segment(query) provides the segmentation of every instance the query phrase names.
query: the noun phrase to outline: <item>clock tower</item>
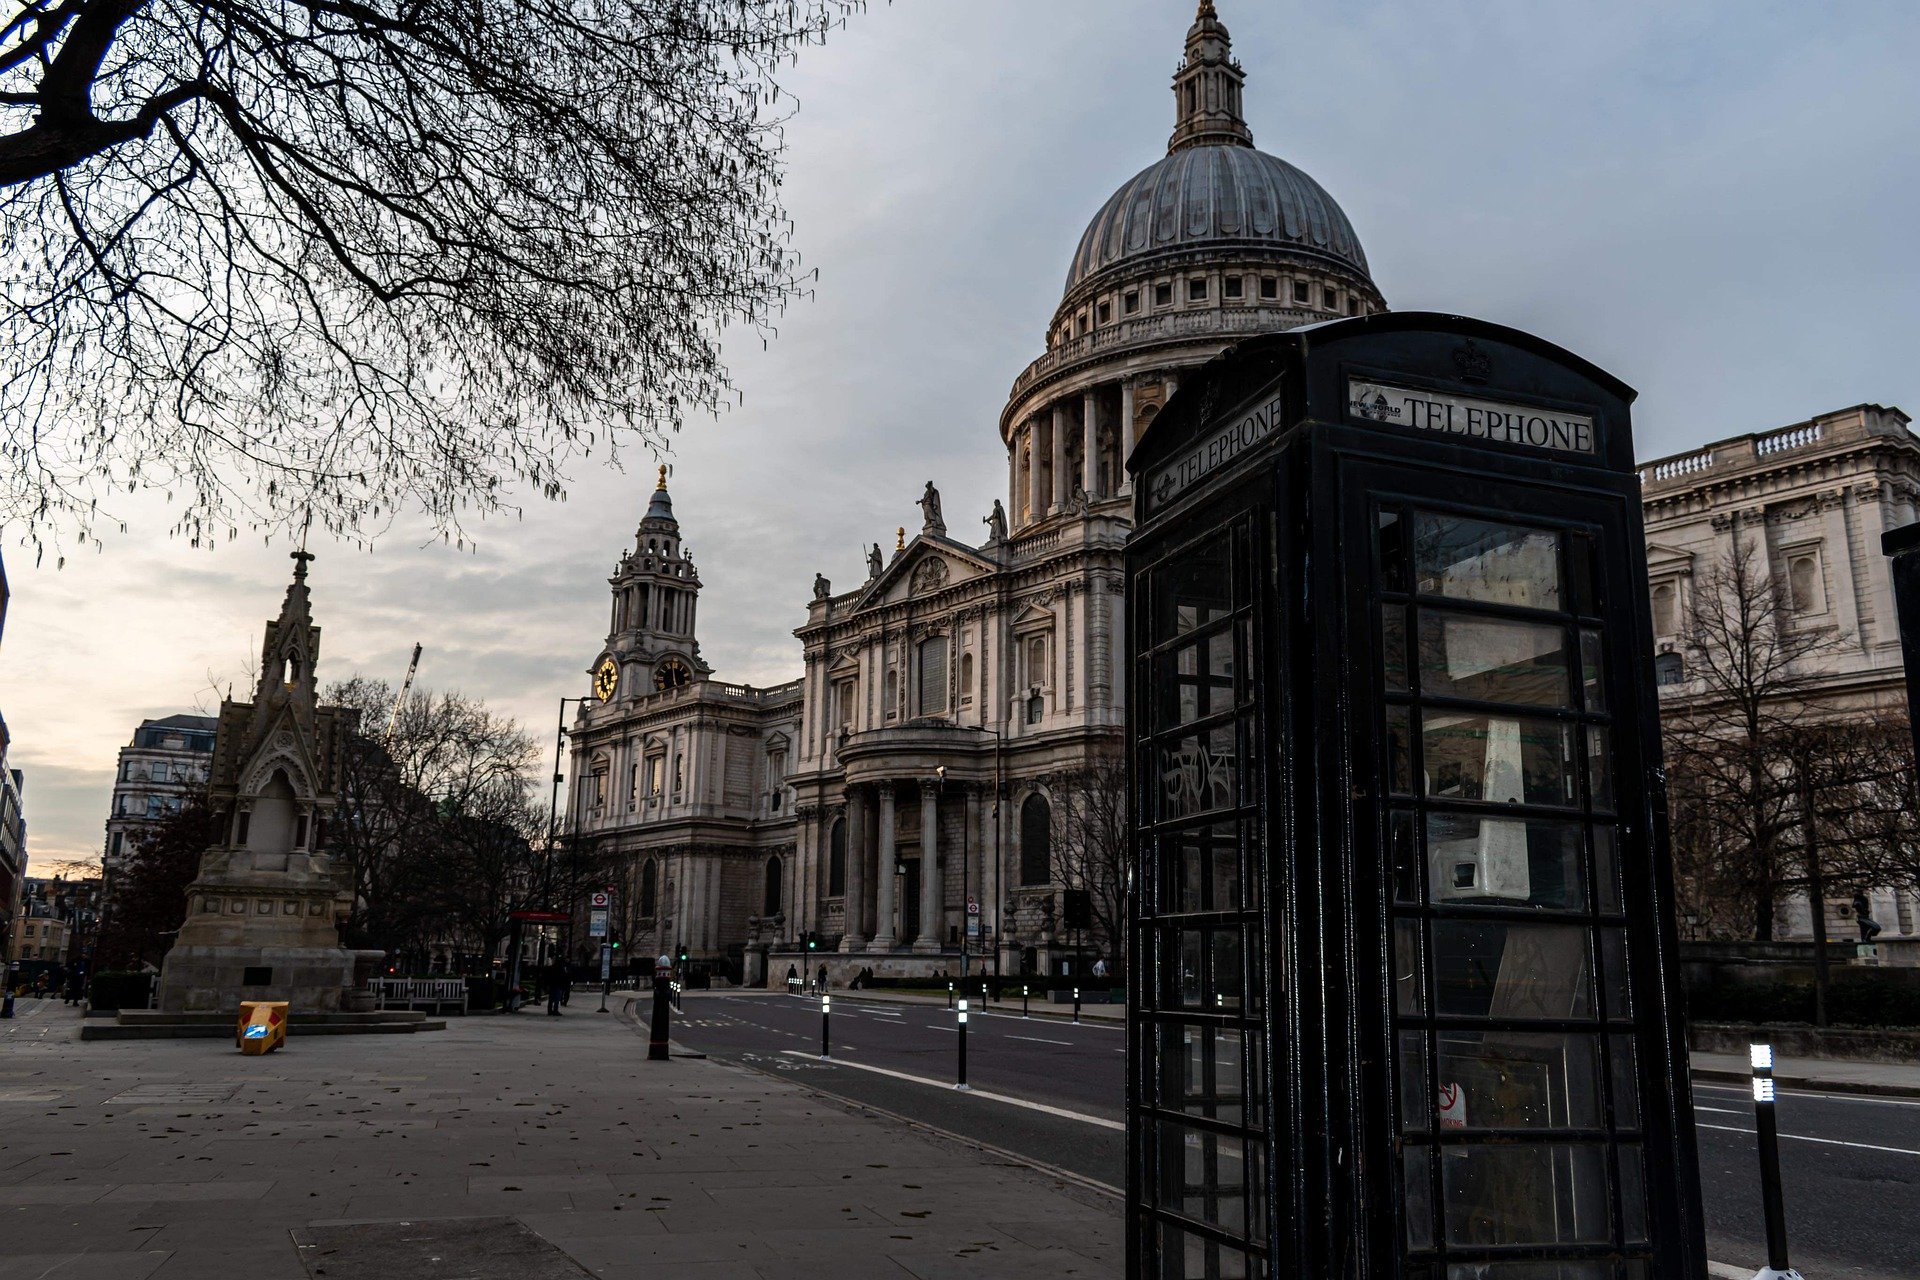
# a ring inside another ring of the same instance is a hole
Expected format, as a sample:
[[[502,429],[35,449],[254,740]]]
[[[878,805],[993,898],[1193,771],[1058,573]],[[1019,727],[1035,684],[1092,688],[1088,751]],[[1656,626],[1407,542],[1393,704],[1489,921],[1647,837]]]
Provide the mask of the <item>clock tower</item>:
[[[655,491],[637,531],[634,549],[623,556],[609,583],[612,591],[610,629],[604,650],[591,669],[592,693],[599,702],[645,696],[705,680],[712,670],[700,657],[694,634],[700,578],[682,540],[662,465]]]

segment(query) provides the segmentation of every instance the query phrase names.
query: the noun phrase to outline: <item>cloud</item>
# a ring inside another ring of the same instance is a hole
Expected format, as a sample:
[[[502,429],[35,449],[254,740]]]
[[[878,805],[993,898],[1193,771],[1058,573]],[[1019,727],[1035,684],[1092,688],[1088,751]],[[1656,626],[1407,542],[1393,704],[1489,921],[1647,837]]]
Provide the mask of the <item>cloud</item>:
[[[1656,455],[1865,400],[1920,406],[1908,345],[1920,322],[1920,244],[1906,226],[1920,193],[1920,88],[1904,54],[1920,44],[1920,7],[1876,0],[1840,6],[1725,0],[1687,6],[1632,0],[1543,5],[1511,0],[1364,0],[1337,6],[1219,0],[1248,76],[1247,109],[1258,143],[1316,176],[1353,219],[1391,306],[1464,311],[1542,332],[1635,384],[1641,453]],[[961,537],[1007,485],[996,420],[1014,376],[1036,356],[1084,223],[1116,187],[1163,153],[1173,114],[1168,84],[1192,6],[1160,0],[973,0],[877,6],[798,64],[787,198],[817,290],[783,317],[771,348],[743,332],[728,343],[743,406],[672,441],[674,503],[701,570],[700,643],[723,679],[773,683],[800,673],[794,640],[816,570],[845,586],[861,577],[861,546],[916,526],[919,487],[932,478]],[[34,848],[97,849],[117,751],[142,717],[191,709],[204,691],[246,672],[288,579],[287,547],[243,538],[208,553],[165,540],[157,504],[134,502],[131,533],[56,572],[16,559],[0,699],[25,770]],[[452,549],[403,524],[368,553],[322,545],[313,578],[325,680],[361,671],[398,682],[415,641],[425,645],[421,683],[480,695],[545,738],[561,695],[581,693],[607,627],[606,578],[631,539],[654,482],[650,457],[630,450],[625,471],[581,467],[565,504],[528,499],[523,517],[483,525],[477,552]]]

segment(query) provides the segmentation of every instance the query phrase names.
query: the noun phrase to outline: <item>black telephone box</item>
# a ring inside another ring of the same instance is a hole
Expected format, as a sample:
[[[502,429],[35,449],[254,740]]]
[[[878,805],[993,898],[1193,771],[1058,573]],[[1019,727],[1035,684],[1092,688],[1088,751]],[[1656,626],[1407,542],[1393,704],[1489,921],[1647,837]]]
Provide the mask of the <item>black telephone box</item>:
[[[1639,494],[1630,431],[1631,388],[1535,336],[1460,317],[1405,312],[1340,321],[1243,342],[1185,383],[1131,457],[1138,524],[1128,552],[1129,722],[1136,814],[1129,1088],[1129,1275],[1160,1280],[1225,1277],[1361,1280],[1700,1280],[1706,1265],[1681,1011]]]

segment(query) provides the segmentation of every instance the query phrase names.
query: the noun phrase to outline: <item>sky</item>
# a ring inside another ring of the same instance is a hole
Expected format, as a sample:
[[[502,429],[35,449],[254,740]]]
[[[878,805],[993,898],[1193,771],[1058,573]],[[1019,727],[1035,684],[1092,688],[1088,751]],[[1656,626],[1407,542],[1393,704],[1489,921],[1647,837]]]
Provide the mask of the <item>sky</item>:
[[[1541,333],[1637,386],[1636,437],[1644,459],[1868,401],[1920,411],[1920,237],[1912,232],[1920,197],[1920,5],[1661,0],[1216,0],[1248,77],[1245,107],[1257,144],[1318,178],[1351,217],[1390,307],[1462,312]],[[703,577],[700,647],[720,679],[773,684],[801,674],[797,640],[815,571],[847,584],[863,577],[861,547],[917,523],[920,486],[933,479],[960,537],[1006,486],[996,421],[1015,375],[1039,353],[1079,234],[1110,192],[1163,154],[1175,111],[1168,86],[1194,6],[1186,0],[879,0],[786,74],[802,105],[789,128],[787,204],[817,289],[783,316],[773,342],[745,333],[727,347],[742,404],[671,441],[674,506]],[[13,596],[0,661],[0,702],[23,773],[33,869],[99,855],[117,753],[143,718],[214,708],[229,682],[242,691],[290,574],[287,545],[242,539],[207,552],[170,539],[157,501],[101,547],[37,567],[15,530],[4,544]],[[560,697],[584,693],[607,627],[607,581],[653,489],[653,459],[630,450],[624,472],[585,463],[562,504],[528,496],[520,514],[479,525],[476,548],[460,551],[400,525],[368,551],[316,543],[311,577],[323,682],[360,673],[399,683],[415,641],[425,646],[418,684],[481,697],[552,743]]]

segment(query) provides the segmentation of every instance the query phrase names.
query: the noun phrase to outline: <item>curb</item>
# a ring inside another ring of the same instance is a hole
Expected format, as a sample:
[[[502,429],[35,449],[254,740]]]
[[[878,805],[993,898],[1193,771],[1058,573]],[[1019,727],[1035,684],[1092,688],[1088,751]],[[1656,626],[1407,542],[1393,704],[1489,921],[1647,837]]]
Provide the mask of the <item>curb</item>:
[[[1920,1098],[1920,1085],[1904,1085],[1780,1073],[1776,1071],[1774,1079],[1778,1088],[1817,1093],[1904,1098]],[[1752,1073],[1720,1068],[1693,1068],[1690,1074],[1694,1080],[1733,1084],[1749,1084],[1752,1079]]]

